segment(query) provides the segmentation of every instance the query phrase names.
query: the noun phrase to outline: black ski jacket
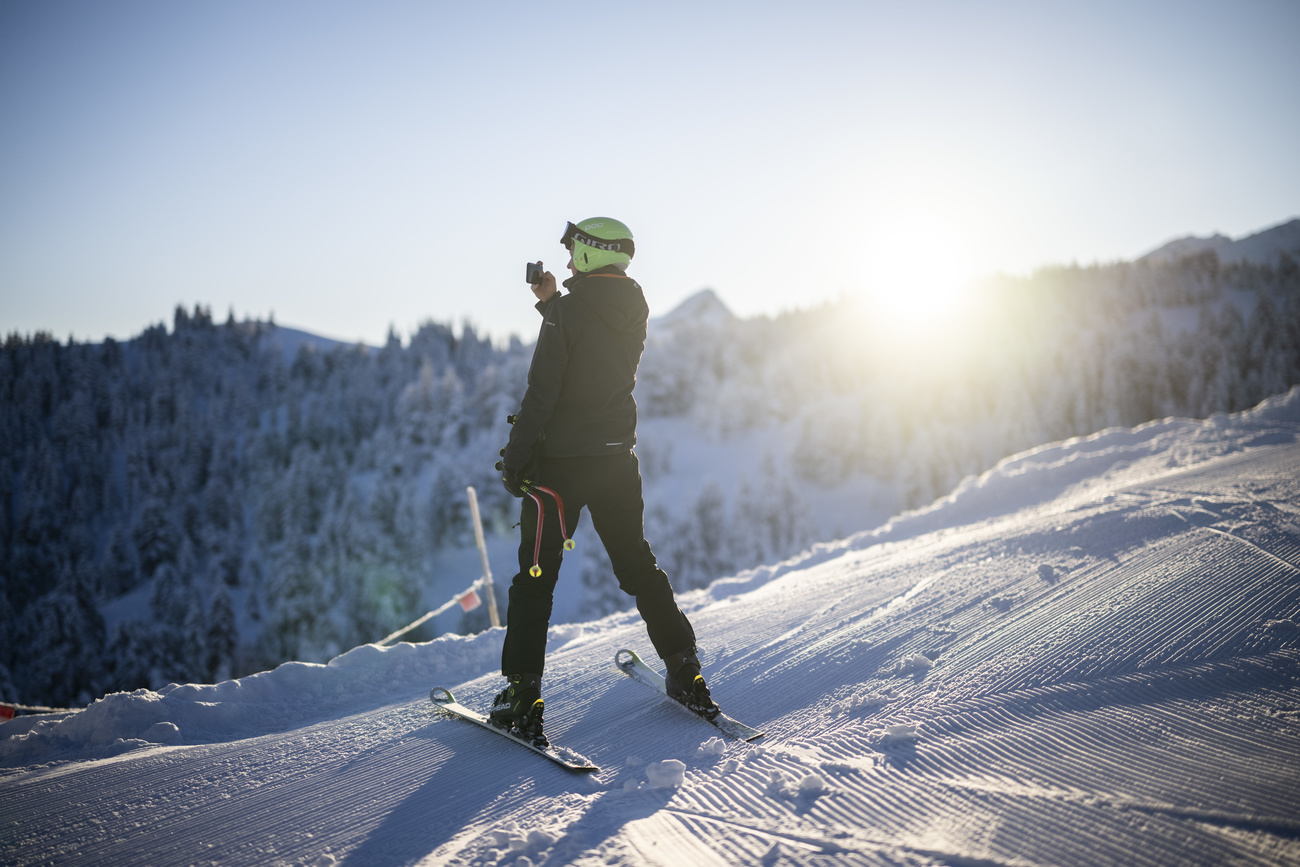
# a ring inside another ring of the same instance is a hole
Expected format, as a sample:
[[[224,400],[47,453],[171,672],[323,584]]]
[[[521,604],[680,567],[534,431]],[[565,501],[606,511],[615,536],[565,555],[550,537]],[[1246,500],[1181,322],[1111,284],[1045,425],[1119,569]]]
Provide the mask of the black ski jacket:
[[[613,267],[577,275],[561,284],[570,292],[535,305],[544,317],[528,375],[528,384],[504,457],[505,466],[522,472],[535,454],[554,457],[614,454],[631,450],[636,441],[637,409],[633,394],[639,362],[644,350],[649,309],[640,285]]]

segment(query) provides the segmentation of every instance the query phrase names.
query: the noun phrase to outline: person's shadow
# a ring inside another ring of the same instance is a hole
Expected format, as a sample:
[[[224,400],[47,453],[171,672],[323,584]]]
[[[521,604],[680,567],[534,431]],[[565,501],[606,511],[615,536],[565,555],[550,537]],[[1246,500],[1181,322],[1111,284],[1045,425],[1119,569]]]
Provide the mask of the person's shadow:
[[[455,752],[442,763],[431,768],[429,779],[397,805],[368,833],[364,842],[343,856],[343,862],[366,867],[384,867],[417,863],[472,823],[487,803],[495,803],[498,798],[465,797],[465,790],[480,791],[486,781],[496,781],[503,793],[515,788],[526,790],[528,799],[547,799],[575,791],[587,791],[590,785],[582,777],[486,731],[476,731],[471,723],[447,719],[433,721],[413,737],[445,739],[454,746]]]

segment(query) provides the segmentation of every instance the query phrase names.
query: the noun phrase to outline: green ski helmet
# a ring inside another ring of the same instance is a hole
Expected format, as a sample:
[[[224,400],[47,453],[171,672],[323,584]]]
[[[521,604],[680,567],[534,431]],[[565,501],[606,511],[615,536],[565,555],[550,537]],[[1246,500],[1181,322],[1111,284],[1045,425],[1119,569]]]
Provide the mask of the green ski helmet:
[[[593,217],[577,223],[569,222],[560,242],[571,252],[575,268],[580,272],[585,273],[611,265],[625,266],[634,255],[635,247],[630,229],[620,221],[604,217]]]

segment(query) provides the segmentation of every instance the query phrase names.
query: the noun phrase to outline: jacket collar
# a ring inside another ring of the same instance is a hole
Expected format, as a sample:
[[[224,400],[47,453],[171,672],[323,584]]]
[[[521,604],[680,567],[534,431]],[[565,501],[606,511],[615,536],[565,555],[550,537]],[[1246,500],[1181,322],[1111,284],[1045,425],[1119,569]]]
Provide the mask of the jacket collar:
[[[575,284],[589,277],[610,277],[624,279],[632,279],[626,273],[614,266],[607,266],[588,272],[580,272],[562,282],[561,286],[571,290]]]

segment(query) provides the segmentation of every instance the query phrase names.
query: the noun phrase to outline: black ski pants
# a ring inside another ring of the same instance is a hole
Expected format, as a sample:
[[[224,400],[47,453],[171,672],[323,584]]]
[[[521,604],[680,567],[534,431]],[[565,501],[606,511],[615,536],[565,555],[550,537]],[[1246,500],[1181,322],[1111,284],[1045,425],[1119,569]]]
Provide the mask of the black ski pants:
[[[634,451],[614,455],[540,458],[534,481],[557,492],[564,503],[565,525],[572,534],[584,509],[590,512],[592,523],[608,554],[620,589],[634,597],[656,652],[662,657],[695,647],[695,634],[686,616],[677,605],[668,578],[658,566],[650,546],[644,537],[644,507],[639,463]],[[538,515],[536,503],[528,496],[522,499],[519,571],[511,583],[501,669],[505,676],[543,673],[545,644],[565,542],[553,498],[539,493],[545,509],[538,562],[542,575],[534,577],[528,573],[533,565]]]

